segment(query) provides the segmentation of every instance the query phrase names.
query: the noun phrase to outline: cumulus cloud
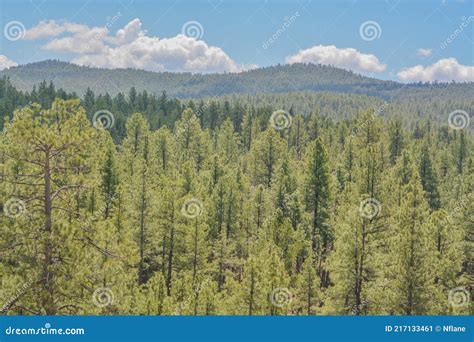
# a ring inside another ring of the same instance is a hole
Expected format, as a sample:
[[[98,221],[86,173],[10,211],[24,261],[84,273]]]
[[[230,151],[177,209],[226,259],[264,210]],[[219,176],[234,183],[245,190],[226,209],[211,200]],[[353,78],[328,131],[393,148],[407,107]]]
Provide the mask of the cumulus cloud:
[[[4,55],[0,55],[0,70],[6,69],[11,67],[19,65],[17,63],[9,59]]]
[[[44,45],[42,49],[58,52],[78,54],[91,54],[100,53],[105,50],[106,46],[103,41],[107,36],[108,30],[104,28],[95,27],[73,34],[75,35],[60,38],[56,38]]]
[[[209,45],[202,40],[180,34],[170,38],[162,38],[147,35],[146,31],[142,29],[142,22],[138,19],[134,19],[113,35],[107,27],[91,27],[67,22],[59,23],[53,21],[43,22],[26,32],[27,39],[39,39],[47,37],[51,39],[42,48],[51,51],[76,54],[72,62],[81,65],[110,68],[134,68],[155,71],[200,72],[204,73],[213,72],[236,72],[254,67],[254,65],[240,65],[230,58],[222,49]]]
[[[427,57],[431,56],[433,52],[432,49],[426,48],[419,48],[417,51],[417,55],[421,57]]]
[[[26,30],[23,39],[27,40],[31,40],[44,39],[58,36],[65,32],[74,33],[80,33],[88,30],[89,28],[87,26],[74,23],[66,22],[58,22],[54,20],[41,21],[41,22],[33,28]]]
[[[474,81],[474,66],[461,65],[455,58],[445,58],[447,59],[442,59],[435,63],[426,67],[419,65],[401,70],[397,75],[402,81],[419,81],[430,82],[434,81],[447,82],[453,81],[464,82]]]
[[[134,19],[127,24],[124,28],[117,31],[115,37],[108,37],[108,41],[114,44],[119,45],[127,44],[132,42],[138,38],[145,35],[145,31],[141,27],[141,23],[139,19]]]
[[[362,53],[353,48],[338,48],[333,45],[328,46],[318,45],[304,50],[300,50],[297,54],[286,57],[286,62],[291,64],[296,63],[308,63],[332,65],[338,67],[353,70],[359,72],[381,72],[386,69],[386,65],[381,63],[375,55]]]

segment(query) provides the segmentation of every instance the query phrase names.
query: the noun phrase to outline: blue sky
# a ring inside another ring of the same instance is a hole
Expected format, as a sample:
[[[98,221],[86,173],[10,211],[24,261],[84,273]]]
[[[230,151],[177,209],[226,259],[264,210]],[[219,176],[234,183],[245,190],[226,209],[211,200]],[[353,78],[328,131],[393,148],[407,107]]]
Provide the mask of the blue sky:
[[[325,1],[308,0],[286,1],[213,0],[191,1],[156,1],[122,0],[117,1],[1,0],[2,35],[0,42],[0,66],[22,64],[52,58],[101,67],[133,67],[156,71],[229,72],[244,70],[255,67],[297,62],[330,64],[379,78],[403,81],[426,81],[441,80],[474,81],[473,57],[474,53],[474,4],[472,0],[417,0]],[[21,32],[21,38],[15,37],[15,24]]]

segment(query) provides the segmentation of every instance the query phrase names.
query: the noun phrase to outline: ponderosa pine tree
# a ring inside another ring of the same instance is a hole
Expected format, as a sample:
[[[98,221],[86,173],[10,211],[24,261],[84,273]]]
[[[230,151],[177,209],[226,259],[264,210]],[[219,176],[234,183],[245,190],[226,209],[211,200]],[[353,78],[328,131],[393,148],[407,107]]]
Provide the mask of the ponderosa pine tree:
[[[259,128],[257,122],[254,118],[252,113],[248,111],[247,110],[244,114],[241,126],[242,143],[247,152],[248,151],[250,150],[253,144],[253,141],[256,137],[259,130]]]
[[[296,115],[292,120],[292,124],[290,127],[290,134],[288,142],[288,147],[290,151],[294,151],[297,160],[301,160],[303,156],[304,150],[304,146],[307,138],[305,131],[305,118],[301,115]]]
[[[111,206],[113,201],[116,194],[118,183],[118,178],[117,169],[115,161],[115,147],[111,141],[109,140],[105,161],[101,171],[102,177],[102,181],[100,186],[103,197],[105,201],[104,219],[108,219],[110,215]]]
[[[390,154],[390,161],[392,165],[394,165],[398,156],[401,154],[401,150],[403,149],[404,141],[402,125],[402,121],[400,119],[396,119],[390,126],[390,148],[389,146]]]
[[[320,281],[315,266],[316,261],[313,255],[311,247],[310,249],[309,255],[302,265],[301,270],[297,277],[296,284],[295,302],[293,306],[297,314],[306,315],[315,315],[320,305]]]
[[[161,252],[160,258],[161,270],[165,279],[165,283],[167,288],[167,295],[170,296],[172,292],[174,275],[176,271],[176,261],[177,257],[176,252],[177,246],[182,245],[182,226],[178,224],[181,214],[178,199],[179,194],[176,193],[177,182],[169,179],[169,181],[161,190],[161,196],[158,208],[157,221],[161,238],[160,242]]]
[[[392,314],[416,315],[429,314],[436,303],[430,303],[430,299],[439,295],[440,287],[434,284],[433,273],[433,268],[436,258],[436,250],[433,241],[430,237],[430,233],[434,230],[429,220],[428,206],[425,200],[418,171],[415,167],[412,167],[411,174],[408,182],[403,188],[403,196],[397,213],[389,242],[389,256],[385,261],[388,283],[385,294],[386,304],[386,312]]]
[[[333,233],[329,223],[330,184],[327,152],[320,138],[317,138],[309,150],[307,158],[308,160],[305,184],[306,198],[306,207],[311,215],[311,232],[312,248],[316,256],[318,265],[318,274],[321,280],[321,286],[326,287],[329,281],[327,272],[325,269],[324,263],[330,250],[333,238]]]
[[[456,157],[457,174],[461,174],[463,173],[463,169],[466,158],[467,152],[467,145],[466,143],[465,132],[461,131],[459,131],[459,142],[456,147],[457,148]]]
[[[274,176],[286,152],[286,148],[284,140],[279,135],[276,130],[272,128],[267,128],[255,142],[252,148],[252,157],[254,180],[255,184],[262,184],[270,188]]]
[[[21,215],[11,226],[15,234],[8,234],[11,253],[10,258],[11,265],[18,265],[9,272],[3,274],[4,291],[14,293],[16,288],[10,286],[18,283],[27,284],[28,289],[8,304],[7,311],[23,314],[52,315],[78,311],[76,303],[84,300],[85,295],[82,290],[81,274],[80,249],[85,248],[91,253],[97,246],[80,223],[84,218],[84,208],[78,208],[74,200],[78,194],[83,194],[91,183],[90,175],[94,173],[96,148],[95,139],[97,132],[88,120],[78,100],[56,100],[50,109],[43,109],[38,105],[34,104],[16,111],[13,120],[5,125],[0,145],[4,156],[4,173],[1,180],[6,184],[5,197],[10,199],[11,210],[18,210]],[[76,267],[71,269],[70,265],[75,263]]]
[[[150,275],[148,270],[150,266],[152,256],[149,255],[150,250],[148,247],[151,243],[149,237],[149,231],[155,229],[150,226],[154,225],[151,218],[155,210],[154,197],[151,192],[154,176],[150,170],[151,165],[155,156],[150,153],[150,134],[147,121],[141,114],[135,113],[127,122],[127,136],[124,141],[122,164],[128,165],[127,174],[122,177],[122,182],[124,198],[128,209],[128,213],[129,223],[134,227],[138,227],[136,234],[137,243],[140,257],[137,273],[137,280],[139,285],[144,284]]]
[[[298,189],[298,185],[296,177],[292,171],[289,158],[286,155],[277,173],[276,178],[272,187],[274,188],[272,196],[275,202],[275,208],[280,209],[283,218],[289,218],[295,230],[297,226],[302,219],[303,211],[301,207]]]
[[[427,200],[431,210],[436,210],[440,208],[441,204],[438,190],[438,186],[437,177],[433,168],[430,156],[430,154],[427,144],[422,149],[420,157],[420,161],[419,172],[421,180],[422,185],[426,195]]]
[[[209,138],[201,128],[199,120],[193,112],[192,110],[188,109],[183,112],[181,119],[175,123],[175,131],[176,147],[179,152],[179,161],[193,160],[198,171],[200,170],[204,161],[208,154]]]

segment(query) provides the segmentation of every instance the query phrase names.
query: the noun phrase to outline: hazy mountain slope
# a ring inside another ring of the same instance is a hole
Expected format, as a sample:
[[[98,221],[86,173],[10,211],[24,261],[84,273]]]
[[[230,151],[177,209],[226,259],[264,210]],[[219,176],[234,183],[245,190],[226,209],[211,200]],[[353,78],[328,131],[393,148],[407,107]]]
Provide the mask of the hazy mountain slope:
[[[133,69],[103,69],[79,66],[74,64],[52,60],[39,62],[23,65],[0,71],[0,76],[8,76],[17,89],[28,91],[35,85],[43,81],[53,81],[56,87],[82,96],[88,87],[96,94],[108,94],[127,93],[133,86],[138,91],[145,91],[149,93],[160,94],[165,90],[170,97],[187,98],[213,97],[234,94],[281,93],[308,91],[325,91],[367,95],[379,97],[386,100],[405,99],[413,98],[426,100],[439,99],[449,100],[453,98],[467,100],[474,98],[474,83],[452,84],[403,84],[391,81],[385,81],[367,77],[348,71],[330,66],[297,64],[291,65],[280,65],[252,70],[246,72],[221,74],[199,74],[163,72],[159,73]]]
[[[49,60],[20,66],[4,70],[0,74],[9,76],[16,87],[22,90],[31,90],[32,86],[44,80],[53,81],[56,86],[69,92],[74,91],[81,95],[89,87],[96,93],[102,93],[107,92],[112,95],[121,92],[126,92],[133,86],[139,91],[145,90],[154,93],[160,93],[165,89],[170,96],[183,97],[216,96],[234,93],[287,92],[310,90],[317,91],[332,91],[365,93],[376,92],[389,88],[393,89],[399,87],[398,83],[379,80],[362,76],[349,71],[328,66],[299,64],[268,67],[240,73],[224,74],[206,74],[174,73],[164,72],[158,73],[132,69],[103,69],[83,67],[69,63]]]

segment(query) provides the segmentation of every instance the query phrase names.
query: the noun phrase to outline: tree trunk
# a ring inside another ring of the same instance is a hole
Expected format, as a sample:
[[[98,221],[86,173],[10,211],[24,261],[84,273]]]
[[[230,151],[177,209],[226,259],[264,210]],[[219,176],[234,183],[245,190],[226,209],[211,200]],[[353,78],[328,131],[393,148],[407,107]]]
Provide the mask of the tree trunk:
[[[43,273],[43,284],[45,296],[42,305],[45,311],[46,315],[55,315],[57,310],[54,303],[54,274],[51,270],[53,253],[52,238],[51,236],[53,223],[52,218],[52,192],[51,179],[50,156],[50,152],[48,148],[45,153],[45,160],[43,172],[44,172],[44,229],[45,235]]]

